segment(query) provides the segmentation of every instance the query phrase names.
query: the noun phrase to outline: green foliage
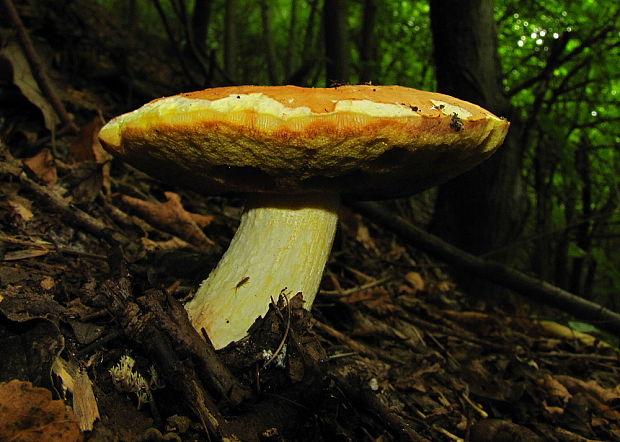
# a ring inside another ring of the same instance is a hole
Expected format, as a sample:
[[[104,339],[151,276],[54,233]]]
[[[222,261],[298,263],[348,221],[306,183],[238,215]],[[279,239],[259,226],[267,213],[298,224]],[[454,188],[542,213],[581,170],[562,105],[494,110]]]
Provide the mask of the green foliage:
[[[528,3],[509,0],[497,2],[496,16],[498,21],[501,60],[506,73],[504,83],[514,105],[521,110],[526,126],[523,138],[525,154],[524,178],[530,187],[529,195],[538,212],[535,219],[548,219],[547,225],[531,222],[532,234],[545,230],[564,233],[562,241],[569,241],[568,247],[555,247],[555,254],[567,253],[568,263],[582,261],[596,264],[594,287],[587,287],[585,273],[572,279],[582,283],[567,288],[580,293],[609,294],[620,291],[620,279],[613,276],[619,260],[620,217],[618,212],[620,163],[620,108],[618,98],[620,94],[620,66],[617,62],[620,49],[618,27],[619,7],[612,1],[565,2],[555,1]],[[586,272],[583,267],[571,266],[555,271]],[[588,221],[584,231],[582,220]]]

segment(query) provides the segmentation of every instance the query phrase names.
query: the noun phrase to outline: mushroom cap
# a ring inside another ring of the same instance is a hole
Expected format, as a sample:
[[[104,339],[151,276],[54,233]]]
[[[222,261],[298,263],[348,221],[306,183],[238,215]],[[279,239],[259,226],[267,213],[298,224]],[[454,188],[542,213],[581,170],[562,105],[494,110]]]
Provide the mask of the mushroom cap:
[[[351,85],[332,88],[305,88],[293,86],[248,86],[213,88],[154,100],[138,109],[113,119],[101,130],[99,138],[106,149],[144,172],[168,182],[192,188],[207,194],[232,194],[252,192],[283,193],[337,192],[349,198],[375,199],[405,196],[443,182],[473,167],[492,154],[502,144],[510,124],[478,106],[446,95],[397,86]]]

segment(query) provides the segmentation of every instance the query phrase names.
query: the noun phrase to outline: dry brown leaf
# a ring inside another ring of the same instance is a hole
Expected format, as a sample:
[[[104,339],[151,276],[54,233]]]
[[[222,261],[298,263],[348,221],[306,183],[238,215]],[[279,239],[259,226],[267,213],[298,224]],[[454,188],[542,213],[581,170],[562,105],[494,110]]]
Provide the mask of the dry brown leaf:
[[[13,73],[13,82],[20,90],[25,97],[40,110],[43,116],[46,128],[51,131],[60,121],[49,101],[42,93],[39,88],[37,83],[32,74],[28,60],[25,57],[21,48],[17,42],[13,41],[0,50],[0,55],[9,61],[11,65]]]
[[[82,431],[92,431],[94,422],[100,417],[97,402],[92,389],[92,384],[86,372],[67,360],[58,357],[54,362],[52,369],[55,374],[61,378],[63,387],[72,393],[72,402],[74,411],[79,422],[79,426]]]
[[[145,251],[152,253],[156,251],[165,251],[174,250],[182,248],[189,247],[189,244],[181,239],[175,236],[168,240],[162,241],[155,241],[145,237],[141,238],[140,241]]]
[[[423,291],[425,288],[425,282],[421,275],[417,272],[412,271],[407,273],[404,277],[408,284],[414,289],[414,293],[417,291]]]
[[[378,254],[379,251],[374,240],[371,236],[369,230],[365,224],[361,215],[353,212],[347,208],[343,207],[340,212],[339,217],[339,221],[345,231],[347,231],[350,235],[354,236],[357,241],[361,243],[363,247]]]
[[[31,441],[46,442],[58,441],[67,442],[79,441],[83,440],[75,415],[67,409],[63,401],[52,399],[51,391],[43,388],[33,387],[31,383],[18,380],[13,380],[9,382],[0,383],[0,440],[4,441],[27,442]]]
[[[552,416],[559,416],[563,415],[565,411],[563,407],[551,406],[544,404],[543,405],[544,409]]]
[[[51,186],[56,184],[58,180],[57,171],[54,157],[50,149],[44,148],[33,157],[22,160],[24,165],[34,172],[37,177],[46,184]]]
[[[362,302],[365,306],[381,315],[385,315],[394,312],[399,311],[399,307],[394,304],[389,291],[382,285],[353,292],[349,295],[338,298],[343,302],[352,303]]]
[[[45,290],[52,290],[55,286],[55,282],[53,278],[49,276],[45,276],[39,283],[41,288]]]
[[[385,255],[386,259],[396,261],[401,259],[407,252],[406,247],[402,246],[395,238],[391,240],[390,249]]]
[[[462,327],[470,330],[474,330],[482,334],[486,335],[495,329],[501,329],[501,324],[497,317],[497,316],[481,312],[471,311],[441,310],[440,313],[444,315],[452,321]]]
[[[427,380],[423,378],[427,374],[440,373],[443,371],[438,363],[434,363],[416,371],[409,375],[396,380],[394,384],[397,389],[404,390],[415,390],[423,393],[427,393]]]
[[[97,196],[103,186],[105,194],[110,194],[110,161],[112,158],[111,154],[104,150],[98,138],[98,134],[104,123],[103,119],[99,116],[93,118],[90,122],[81,128],[78,135],[70,146],[70,159],[76,163],[85,163],[82,168],[86,172],[91,171],[82,180],[73,191],[77,200],[86,202],[91,201]],[[96,167],[91,166],[93,163],[97,165]],[[91,167],[87,167],[90,162]]]
[[[373,238],[371,237],[370,232],[366,225],[362,223],[361,216],[357,227],[356,236],[356,240],[360,242],[365,248],[379,254],[379,251]]]
[[[26,222],[30,220],[34,217],[32,210],[32,202],[29,200],[21,196],[11,192],[6,200],[6,204],[10,207],[12,217],[19,222],[22,223]]]
[[[606,389],[601,386],[594,380],[585,381],[566,375],[559,375],[555,378],[560,382],[573,394],[581,393],[585,395],[591,407],[599,411],[606,419],[620,420],[620,411],[613,409],[613,402],[618,400],[618,396],[614,389]]]
[[[434,284],[433,289],[434,287],[434,292],[449,292],[453,291],[456,287],[456,283],[449,281],[441,281]]]
[[[78,135],[70,146],[70,157],[74,162],[90,161],[94,161],[100,164],[110,160],[112,157],[102,146],[98,138],[98,134],[104,123],[103,119],[99,116],[95,116],[89,123],[82,127]]]
[[[338,298],[343,302],[351,303],[362,302],[376,301],[387,302],[391,302],[391,298],[388,291],[385,287],[380,285],[381,286],[372,287],[364,289],[359,290],[354,292],[349,295]]]
[[[164,192],[167,199],[166,203],[153,203],[128,196],[122,196],[123,202],[129,206],[150,224],[159,229],[179,237],[180,238],[206,252],[212,252],[214,243],[204,233],[198,225],[191,214],[185,210],[180,201],[180,196],[172,192]],[[205,226],[212,221],[213,217],[205,217],[203,216],[200,223]]]
[[[543,320],[532,321],[545,333],[552,336],[565,339],[582,341],[583,345],[599,347],[611,348],[611,346],[605,342],[594,336],[574,330],[562,324],[553,321]]]
[[[39,248],[30,248],[26,249],[18,250],[6,252],[2,257],[2,261],[15,261],[33,258],[43,256],[49,254],[50,250]]]
[[[551,402],[556,405],[559,404],[563,407],[566,406],[572,397],[572,395],[565,386],[554,377],[550,375],[546,375],[536,381],[539,386],[545,390],[548,396],[550,396]]]

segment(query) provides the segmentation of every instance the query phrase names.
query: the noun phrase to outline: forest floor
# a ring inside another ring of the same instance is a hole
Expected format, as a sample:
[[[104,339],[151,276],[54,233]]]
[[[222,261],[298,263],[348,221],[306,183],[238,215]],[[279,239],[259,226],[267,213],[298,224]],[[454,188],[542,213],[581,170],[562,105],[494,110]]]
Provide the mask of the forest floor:
[[[181,306],[214,266],[232,238],[242,210],[242,201],[204,196],[169,187],[111,158],[104,152],[95,137],[104,120],[96,112],[104,107],[109,118],[122,106],[100,86],[70,84],[70,75],[60,69],[54,74],[65,90],[81,132],[50,137],[45,125],[51,111],[42,96],[26,95],[24,83],[35,83],[13,49],[0,52],[3,61],[0,89],[3,105],[0,151],[0,372],[0,440],[219,440],[304,441],[459,441],[555,441],[620,440],[620,360],[617,350],[597,337],[572,333],[560,325],[562,313],[532,310],[523,299],[499,305],[461,291],[447,267],[347,208],[342,209],[340,226],[320,290],[311,312],[301,309],[298,297],[276,299],[265,319],[258,320],[249,339],[215,354],[189,324]],[[412,208],[407,201],[392,206],[406,216]],[[117,373],[122,360],[125,375]]]

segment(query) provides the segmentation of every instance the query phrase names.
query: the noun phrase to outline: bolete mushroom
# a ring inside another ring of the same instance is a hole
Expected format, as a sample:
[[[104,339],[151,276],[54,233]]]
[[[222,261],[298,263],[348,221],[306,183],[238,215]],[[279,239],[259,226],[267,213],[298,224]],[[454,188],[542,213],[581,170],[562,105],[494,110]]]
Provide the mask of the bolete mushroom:
[[[476,105],[445,95],[396,86],[358,85],[332,88],[270,87],[248,86],[214,88],[155,100],[134,111],[113,119],[100,131],[100,141],[111,153],[152,176],[209,194],[246,194],[247,202],[239,227],[226,253],[186,307],[193,324],[198,330],[204,328],[216,349],[244,337],[256,319],[267,312],[271,298],[276,298],[283,291],[294,294],[302,292],[305,308],[311,309],[335,235],[340,198],[375,199],[405,196],[443,182],[473,167],[491,155],[504,139],[510,124]]]

